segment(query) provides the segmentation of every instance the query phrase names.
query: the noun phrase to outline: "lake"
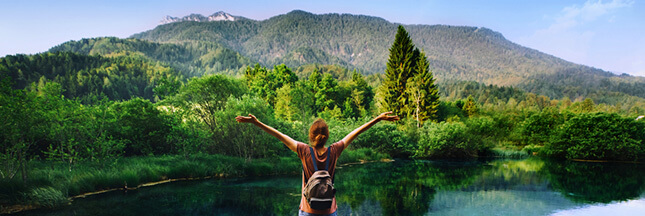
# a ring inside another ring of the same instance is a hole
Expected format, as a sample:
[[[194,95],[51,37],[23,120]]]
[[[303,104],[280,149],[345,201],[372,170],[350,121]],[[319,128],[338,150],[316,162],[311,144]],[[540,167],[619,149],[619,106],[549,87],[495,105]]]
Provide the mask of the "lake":
[[[338,215],[558,215],[642,215],[645,210],[645,167],[641,164],[611,163],[588,163],[568,161],[554,161],[531,158],[520,160],[458,161],[415,161],[399,160],[392,162],[379,162],[341,166],[338,170],[335,185],[337,189]],[[74,200],[72,205],[53,210],[35,210],[18,213],[22,215],[247,215],[296,215],[300,197],[300,176],[282,176],[277,177],[187,181],[169,183],[126,192],[116,191]]]

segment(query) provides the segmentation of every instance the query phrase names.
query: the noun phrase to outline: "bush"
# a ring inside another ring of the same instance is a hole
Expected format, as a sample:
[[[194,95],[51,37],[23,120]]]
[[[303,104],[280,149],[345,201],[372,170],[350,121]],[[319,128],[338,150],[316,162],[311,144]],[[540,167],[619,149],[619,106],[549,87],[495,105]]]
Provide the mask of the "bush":
[[[419,158],[462,158],[477,157],[481,153],[489,149],[480,138],[469,133],[469,130],[463,122],[449,123],[443,122],[436,124],[426,124],[421,131],[419,145],[414,154],[414,157]]]
[[[497,135],[500,134],[499,129],[496,125],[497,124],[492,118],[488,117],[470,117],[465,123],[467,128],[467,132],[470,136],[474,136],[479,137],[482,142],[486,145],[490,146],[494,145],[495,141],[493,141],[501,136]]]
[[[487,154],[487,156],[502,158],[520,159],[523,158],[530,156],[530,154],[526,153],[528,152],[511,149],[501,148],[491,148]]]
[[[564,123],[566,118],[568,117],[567,114],[561,114],[558,110],[552,109],[547,108],[540,112],[534,114],[527,118],[524,122],[522,127],[521,132],[523,138],[523,142],[529,144],[543,144],[550,141],[557,130]]]
[[[631,118],[626,118],[622,117],[617,114],[601,113],[584,113],[574,117],[565,123],[553,141],[549,143],[543,148],[543,152],[548,156],[559,158],[578,159],[610,160],[629,161],[637,160],[639,156],[643,156],[645,133],[645,122],[638,122]]]
[[[540,146],[531,144],[532,145],[528,145],[523,148],[522,151],[530,155],[535,154],[533,153],[538,153],[543,147],[544,146]]]
[[[375,161],[385,159],[389,157],[385,154],[376,152],[376,150],[368,148],[360,148],[362,149],[348,150],[344,150],[337,162],[337,164],[342,164],[359,162],[364,161]]]
[[[350,146],[355,145],[353,148],[369,148],[377,150],[379,152],[388,154],[393,157],[401,157],[406,158],[412,155],[416,147],[413,140],[403,131],[397,129],[397,126],[393,124],[389,124],[379,123],[361,134]]]

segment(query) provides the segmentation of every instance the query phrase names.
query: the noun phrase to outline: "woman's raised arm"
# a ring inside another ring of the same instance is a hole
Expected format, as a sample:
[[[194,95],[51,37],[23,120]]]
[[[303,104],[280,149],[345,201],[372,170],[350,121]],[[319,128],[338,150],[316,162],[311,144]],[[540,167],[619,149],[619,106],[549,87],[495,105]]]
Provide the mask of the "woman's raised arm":
[[[297,148],[297,141],[275,129],[259,121],[254,115],[250,114],[249,113],[249,117],[242,116],[238,116],[235,118],[237,122],[248,123],[252,123],[271,135],[277,138],[282,142],[290,149],[295,152],[296,152]]]
[[[348,148],[347,147],[357,136],[371,127],[377,123],[382,120],[389,121],[395,121],[399,120],[399,116],[391,116],[392,112],[390,111],[388,112],[382,113],[378,116],[372,120],[368,122],[351,132],[342,139],[344,142],[344,148]]]

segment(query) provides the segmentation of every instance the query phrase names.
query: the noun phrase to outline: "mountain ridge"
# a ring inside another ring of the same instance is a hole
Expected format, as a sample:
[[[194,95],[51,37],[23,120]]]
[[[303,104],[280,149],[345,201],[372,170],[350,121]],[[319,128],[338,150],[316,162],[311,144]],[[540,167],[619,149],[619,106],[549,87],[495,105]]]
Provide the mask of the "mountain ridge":
[[[160,21],[160,25],[177,22],[190,21],[202,22],[221,21],[234,21],[243,17],[237,17],[223,11],[219,11],[207,17],[204,16],[200,14],[192,14],[182,17],[183,18],[173,17],[168,15],[166,16]]]
[[[189,49],[206,50],[199,46],[216,46],[230,54],[224,56],[243,56],[253,62],[257,62],[269,66],[283,63],[292,68],[310,64],[331,65],[339,65],[350,69],[356,69],[365,74],[378,74],[383,73],[398,24],[374,16],[333,13],[318,15],[300,10],[295,10],[288,13],[279,15],[260,21],[242,18],[232,22],[175,22],[158,26],[153,29],[134,34],[130,38],[161,44],[190,45]],[[573,99],[587,96],[592,92],[597,95],[602,95],[604,91],[615,92],[645,98],[645,78],[626,75],[619,76],[603,70],[570,62],[534,49],[522,46],[508,40],[500,33],[488,28],[480,27],[439,25],[404,25],[416,46],[425,51],[430,63],[430,67],[439,83],[453,80],[474,81],[489,85],[512,86],[520,87],[527,91],[541,94],[554,98],[568,97]],[[203,61],[219,56],[206,51],[192,52],[198,58]],[[224,60],[219,62],[220,68],[236,69],[234,67],[226,67]],[[62,51],[71,50],[63,48],[51,50]],[[247,60],[237,62],[238,67]],[[164,55],[173,55],[166,51]],[[118,46],[118,40],[114,46]]]

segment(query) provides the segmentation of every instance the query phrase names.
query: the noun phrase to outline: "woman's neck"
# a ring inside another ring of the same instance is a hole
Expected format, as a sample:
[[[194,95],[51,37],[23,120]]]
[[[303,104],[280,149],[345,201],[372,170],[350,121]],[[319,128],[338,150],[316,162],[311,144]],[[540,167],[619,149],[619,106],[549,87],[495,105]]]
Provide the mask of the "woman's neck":
[[[317,154],[317,156],[322,156],[325,152],[327,149],[328,148],[324,147],[324,145],[320,147],[315,146],[317,147],[314,147],[314,149]]]

